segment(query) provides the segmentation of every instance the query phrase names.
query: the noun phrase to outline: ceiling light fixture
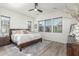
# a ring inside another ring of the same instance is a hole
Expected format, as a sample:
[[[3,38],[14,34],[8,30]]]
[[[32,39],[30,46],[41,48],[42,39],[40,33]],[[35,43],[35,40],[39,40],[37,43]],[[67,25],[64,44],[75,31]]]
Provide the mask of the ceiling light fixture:
[[[37,9],[34,9],[34,11],[37,11]]]

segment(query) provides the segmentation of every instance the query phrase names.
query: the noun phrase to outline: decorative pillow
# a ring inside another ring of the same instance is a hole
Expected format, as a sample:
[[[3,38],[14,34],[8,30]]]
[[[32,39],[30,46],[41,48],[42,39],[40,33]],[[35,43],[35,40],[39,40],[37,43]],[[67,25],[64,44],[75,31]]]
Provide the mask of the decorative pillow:
[[[21,31],[18,31],[17,29],[16,34],[21,34]]]
[[[29,31],[27,30],[24,30],[24,34],[28,34],[32,32]]]
[[[12,34],[16,34],[16,31],[12,31]]]
[[[28,34],[28,33],[25,29],[23,32],[24,34]]]
[[[12,34],[23,34],[24,33],[23,30],[16,30],[12,31]]]

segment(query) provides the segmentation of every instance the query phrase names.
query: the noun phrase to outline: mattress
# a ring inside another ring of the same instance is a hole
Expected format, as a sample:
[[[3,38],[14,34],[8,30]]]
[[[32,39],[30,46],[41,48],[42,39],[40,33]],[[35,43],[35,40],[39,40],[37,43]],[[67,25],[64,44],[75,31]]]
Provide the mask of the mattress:
[[[41,35],[38,33],[32,33],[30,34],[12,34],[11,37],[12,41],[18,45],[22,44],[23,43],[27,42],[41,38]]]

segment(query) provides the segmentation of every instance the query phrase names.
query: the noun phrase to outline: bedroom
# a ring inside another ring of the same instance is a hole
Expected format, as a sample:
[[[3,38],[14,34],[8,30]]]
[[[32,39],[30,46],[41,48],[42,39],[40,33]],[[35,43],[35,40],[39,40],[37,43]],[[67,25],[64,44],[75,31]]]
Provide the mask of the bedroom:
[[[43,56],[41,55],[48,56],[67,56],[67,47],[66,47],[68,40],[68,38],[72,38],[73,37],[68,37],[70,30],[71,24],[75,24],[78,23],[78,20],[75,20],[75,16],[74,19],[71,15],[72,13],[74,17],[74,15],[73,10],[71,13],[71,10],[75,9],[75,11],[77,11],[79,4],[74,4],[76,3],[71,4],[67,3],[0,3],[0,47],[1,45],[0,50],[1,53],[0,54],[2,56],[29,56],[27,55],[34,56]],[[67,13],[68,12],[70,13]]]

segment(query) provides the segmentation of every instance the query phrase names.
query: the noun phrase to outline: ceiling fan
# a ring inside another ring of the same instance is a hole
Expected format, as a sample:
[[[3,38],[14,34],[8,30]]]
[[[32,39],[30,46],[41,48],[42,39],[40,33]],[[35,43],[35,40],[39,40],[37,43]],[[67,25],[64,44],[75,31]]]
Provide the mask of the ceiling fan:
[[[37,8],[38,7],[38,3],[34,3],[35,5],[34,9],[27,10],[30,11],[37,11],[42,13],[43,11]]]

